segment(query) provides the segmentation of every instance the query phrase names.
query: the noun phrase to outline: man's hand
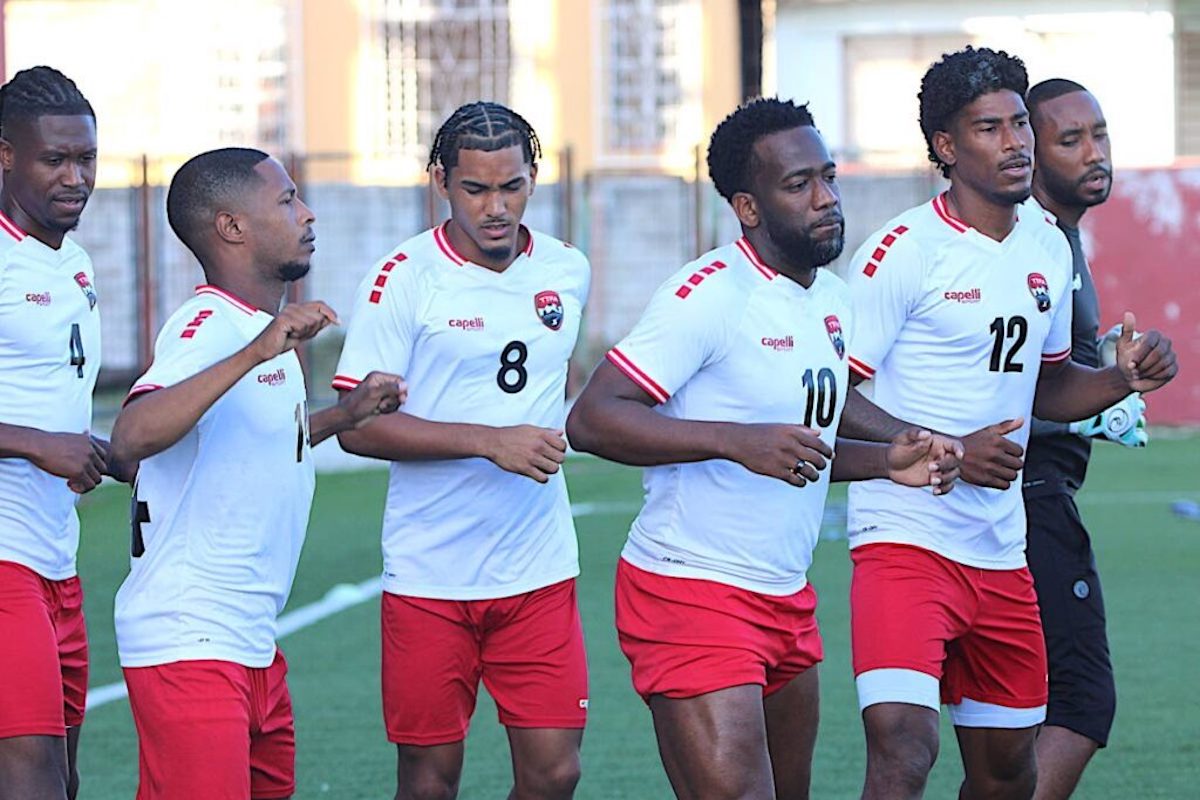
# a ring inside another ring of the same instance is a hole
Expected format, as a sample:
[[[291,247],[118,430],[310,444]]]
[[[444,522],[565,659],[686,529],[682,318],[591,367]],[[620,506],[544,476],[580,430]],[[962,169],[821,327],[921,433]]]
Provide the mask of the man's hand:
[[[359,428],[377,416],[395,412],[407,399],[407,384],[401,376],[372,371],[354,389],[341,395],[337,403],[343,410],[351,427]]]
[[[890,444],[887,450],[888,477],[895,483],[916,487],[932,486],[934,495],[945,494],[951,490],[960,473],[963,450],[962,443],[949,437],[916,428],[909,428],[896,437]]]
[[[1173,350],[1171,341],[1156,330],[1151,330],[1135,338],[1136,319],[1133,313],[1127,311],[1124,315],[1120,335],[1116,343],[1116,364],[1132,391],[1145,393],[1156,390],[1172,380],[1178,370],[1176,356]]]
[[[799,487],[819,479],[819,471],[826,468],[828,459],[833,458],[833,451],[829,445],[821,440],[817,431],[804,426],[781,424],[745,424],[736,426],[726,447],[730,459],[758,474],[778,479]]]
[[[74,492],[82,494],[92,490],[100,483],[106,467],[106,448],[96,443],[89,434],[50,433],[41,432],[37,439],[29,460],[38,467],[51,474],[67,479],[67,486]]]
[[[484,447],[484,455],[500,468],[510,472],[528,477],[540,483],[547,483],[550,475],[557,473],[565,458],[567,444],[562,430],[549,429],[528,425],[493,428]]]
[[[312,338],[330,324],[340,324],[335,312],[323,302],[314,301],[305,303],[285,306],[274,319],[247,347],[261,363],[271,360],[277,356],[294,348],[302,342]]]
[[[1070,432],[1084,437],[1112,441],[1128,447],[1145,447],[1148,440],[1145,417],[1146,404],[1139,393],[1132,393],[1127,397],[1093,417],[1082,421],[1072,423],[1067,427]]]
[[[1006,489],[1015,480],[1023,466],[1023,448],[1006,438],[1006,434],[1020,429],[1024,423],[1021,418],[1003,421],[962,437],[964,452],[961,469],[961,478],[967,482],[987,488]]]
[[[138,471],[138,463],[134,462],[130,464],[118,461],[112,455],[110,441],[92,435],[93,444],[101,450],[105,464],[102,474],[113,478],[123,483],[132,483]]]

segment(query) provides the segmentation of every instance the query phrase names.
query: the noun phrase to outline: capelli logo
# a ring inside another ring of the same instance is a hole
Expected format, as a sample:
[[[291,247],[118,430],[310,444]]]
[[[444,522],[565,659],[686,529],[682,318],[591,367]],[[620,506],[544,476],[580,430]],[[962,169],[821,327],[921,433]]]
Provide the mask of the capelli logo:
[[[450,319],[448,323],[450,327],[466,331],[483,330],[485,326],[484,317],[476,317],[471,319]]]
[[[961,303],[976,303],[982,300],[981,288],[974,288],[964,291],[947,291],[943,294],[945,300]]]
[[[783,337],[762,337],[761,344],[776,351],[790,351],[794,349],[794,337],[790,335]]]
[[[25,296],[26,301],[39,306],[46,306],[50,305],[52,301],[50,291],[35,293],[34,292],[28,293]]]
[[[257,375],[257,383],[266,384],[273,387],[286,383],[286,372],[283,367],[273,372],[261,374]]]

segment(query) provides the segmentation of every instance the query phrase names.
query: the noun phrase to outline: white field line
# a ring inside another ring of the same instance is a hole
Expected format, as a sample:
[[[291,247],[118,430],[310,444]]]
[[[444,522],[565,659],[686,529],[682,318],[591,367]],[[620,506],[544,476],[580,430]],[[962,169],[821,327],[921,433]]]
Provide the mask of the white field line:
[[[331,587],[322,599],[284,614],[278,620],[278,637],[282,638],[290,634],[311,626],[326,618],[379,596],[381,592],[381,578],[376,576],[356,584],[341,584]],[[88,711],[128,697],[125,682],[121,681],[88,689],[86,707]],[[585,502],[572,505],[572,516],[581,517],[612,513],[629,513],[637,510],[641,504],[626,502]]]

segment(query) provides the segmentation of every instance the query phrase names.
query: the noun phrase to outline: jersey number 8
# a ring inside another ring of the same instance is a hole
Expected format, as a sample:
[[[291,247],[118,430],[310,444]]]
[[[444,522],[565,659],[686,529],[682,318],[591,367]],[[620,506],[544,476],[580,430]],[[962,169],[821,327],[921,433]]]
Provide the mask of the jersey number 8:
[[[500,367],[496,378],[499,388],[506,393],[515,394],[523,390],[527,384],[528,372],[524,366],[528,356],[528,347],[523,341],[515,340],[508,343],[503,349],[500,355]]]

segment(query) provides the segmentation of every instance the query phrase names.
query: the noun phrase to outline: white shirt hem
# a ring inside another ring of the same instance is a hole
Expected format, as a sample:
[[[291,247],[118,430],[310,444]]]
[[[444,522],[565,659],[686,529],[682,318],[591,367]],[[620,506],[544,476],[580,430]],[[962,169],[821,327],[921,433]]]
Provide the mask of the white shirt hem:
[[[981,569],[1000,571],[1018,570],[1027,566],[1024,550],[1019,551],[1019,556],[1015,558],[995,559],[981,558],[972,554],[958,552],[942,547],[933,545],[929,542],[895,533],[875,530],[868,534],[850,535],[849,540],[849,549],[854,549],[871,544],[884,543],[912,546],[932,552],[958,564]]]
[[[682,565],[651,559],[646,559],[626,546],[621,554],[621,558],[641,570],[669,577],[708,580],[758,594],[781,597],[792,595],[804,589],[808,585],[806,573],[801,572],[796,579],[781,584],[777,583],[767,584],[718,570],[690,565]]]
[[[480,586],[434,586],[406,584],[400,576],[389,576],[385,573],[382,580],[383,591],[394,595],[429,599],[463,601],[502,599],[538,590],[578,576],[580,571],[577,562],[554,571],[546,572],[534,578],[508,584]]]
[[[269,652],[264,655],[260,650],[252,653],[242,650],[215,645],[207,647],[180,647],[149,651],[139,656],[128,656],[121,652],[119,659],[122,668],[136,668],[158,666],[183,661],[215,660],[234,663],[250,668],[265,668],[273,663],[277,647],[273,644]]]

